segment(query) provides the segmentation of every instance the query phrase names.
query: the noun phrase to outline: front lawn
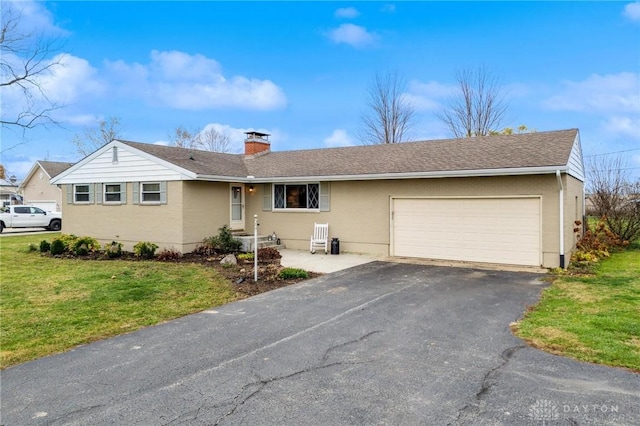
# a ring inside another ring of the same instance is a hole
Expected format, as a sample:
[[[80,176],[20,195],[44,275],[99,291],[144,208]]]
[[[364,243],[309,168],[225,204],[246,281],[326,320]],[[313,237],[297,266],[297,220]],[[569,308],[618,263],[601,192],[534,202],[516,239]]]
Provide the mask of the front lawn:
[[[540,301],[528,311],[523,319],[512,327],[516,334],[533,346],[552,353],[571,357],[579,360],[626,368],[640,372],[640,250],[635,249],[612,254],[610,258],[602,260],[597,266],[594,276],[559,275],[543,293]]]
[[[50,241],[58,234],[0,237],[0,272],[1,286],[0,309],[0,367],[4,368],[43,356],[65,351],[73,347],[134,330],[232,301],[244,296],[235,292],[228,281],[213,269],[197,264],[145,261],[57,259],[26,251],[30,242],[38,246],[42,239]]]

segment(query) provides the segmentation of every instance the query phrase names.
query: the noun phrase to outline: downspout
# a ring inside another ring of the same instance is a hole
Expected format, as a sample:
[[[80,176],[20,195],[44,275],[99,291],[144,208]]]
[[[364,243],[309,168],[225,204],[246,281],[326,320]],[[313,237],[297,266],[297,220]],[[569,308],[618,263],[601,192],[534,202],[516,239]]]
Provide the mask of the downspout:
[[[564,238],[564,190],[560,170],[556,170],[556,175],[558,183],[559,191],[559,233],[560,237],[559,246],[559,264],[560,268],[565,268]]]

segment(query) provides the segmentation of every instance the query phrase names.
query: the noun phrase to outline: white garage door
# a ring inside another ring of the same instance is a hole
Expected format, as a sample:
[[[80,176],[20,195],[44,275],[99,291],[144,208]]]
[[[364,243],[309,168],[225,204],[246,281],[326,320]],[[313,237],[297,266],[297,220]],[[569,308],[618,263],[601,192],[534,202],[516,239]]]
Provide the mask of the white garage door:
[[[392,198],[392,255],[396,256],[511,264],[536,266],[541,264],[540,242],[541,238],[540,198]]]

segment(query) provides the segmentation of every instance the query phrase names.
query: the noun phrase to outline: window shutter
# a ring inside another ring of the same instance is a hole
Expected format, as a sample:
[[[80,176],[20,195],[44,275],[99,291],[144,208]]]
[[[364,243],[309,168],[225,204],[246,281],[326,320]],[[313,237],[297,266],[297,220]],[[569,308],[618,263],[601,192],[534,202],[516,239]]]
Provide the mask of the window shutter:
[[[97,184],[99,183],[95,184],[95,196],[96,204],[102,204],[103,202],[103,197],[104,185],[102,184]]]
[[[264,184],[263,185],[263,203],[262,210],[265,211],[271,211],[272,209],[272,203],[271,199],[272,193],[271,188],[271,184],[267,183],[266,183]]]
[[[330,183],[328,182],[321,182],[320,185],[320,211],[330,211]]]
[[[134,182],[132,183],[133,191],[132,204],[139,204],[140,202],[140,196],[139,192],[140,188],[140,183],[138,182]]]
[[[160,203],[163,204],[167,204],[167,182],[165,181],[161,181],[160,184]]]
[[[121,204],[127,204],[127,183],[125,182],[123,182],[119,184],[121,189]]]
[[[94,203],[94,185],[90,184],[88,185],[89,193],[89,203]],[[96,186],[99,185],[101,184],[96,184]]]
[[[67,194],[67,204],[73,204],[73,184],[68,184],[64,186],[66,186]]]

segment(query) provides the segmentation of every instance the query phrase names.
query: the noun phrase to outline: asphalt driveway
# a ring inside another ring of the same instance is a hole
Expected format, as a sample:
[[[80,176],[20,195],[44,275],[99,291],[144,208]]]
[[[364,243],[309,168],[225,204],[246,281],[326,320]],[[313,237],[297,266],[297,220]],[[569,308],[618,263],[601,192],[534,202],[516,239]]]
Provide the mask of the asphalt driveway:
[[[528,348],[509,332],[509,323],[520,317],[526,306],[534,303],[544,285],[537,274],[373,262],[119,337],[88,345],[67,353],[34,361],[1,372],[2,425],[50,424],[239,425],[296,425],[391,424],[395,425],[500,424],[640,424],[640,374],[573,361]]]

